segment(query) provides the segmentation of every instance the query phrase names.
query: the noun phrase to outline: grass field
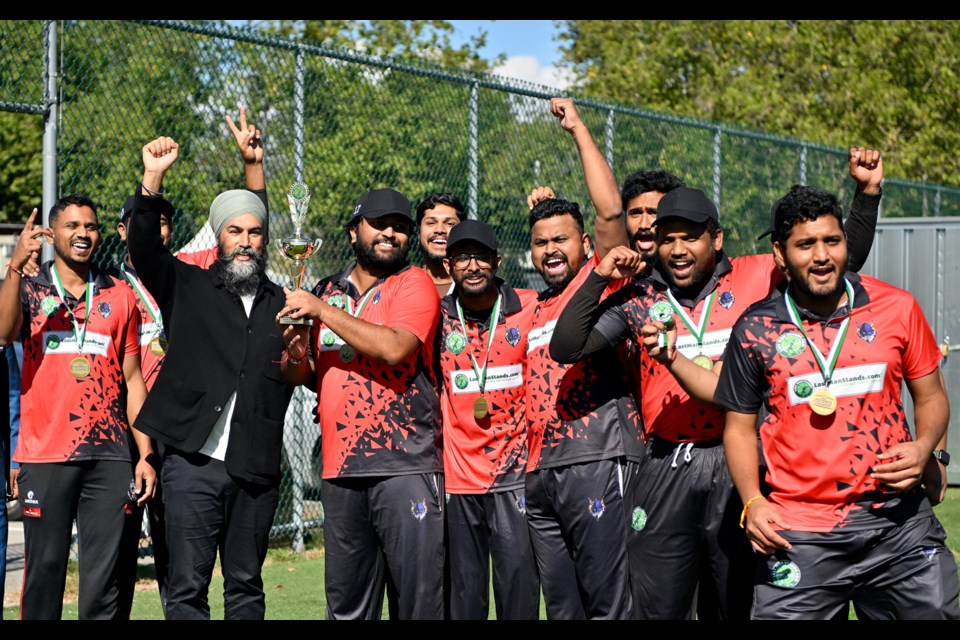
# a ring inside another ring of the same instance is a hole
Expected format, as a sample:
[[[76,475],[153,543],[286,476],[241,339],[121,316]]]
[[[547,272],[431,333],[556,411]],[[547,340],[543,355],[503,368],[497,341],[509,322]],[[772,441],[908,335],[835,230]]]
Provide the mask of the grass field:
[[[271,549],[263,570],[264,588],[266,595],[266,616],[268,620],[323,620],[325,616],[325,599],[323,585],[324,560],[321,545],[317,543],[303,553],[295,553],[286,548]],[[152,576],[152,567],[145,565],[135,596],[131,618],[135,620],[163,620],[156,583]],[[946,500],[934,509],[948,533],[948,544],[956,557],[960,558],[960,487],[949,488]],[[223,580],[217,573],[211,584],[209,599],[212,619],[223,619]],[[77,620],[76,586],[75,566],[71,568],[65,600],[63,620]],[[18,617],[17,607],[8,607],[3,611],[5,620],[14,620]],[[541,619],[545,619],[545,612],[541,603]],[[496,618],[491,604],[490,619]],[[384,620],[388,616],[384,610]]]

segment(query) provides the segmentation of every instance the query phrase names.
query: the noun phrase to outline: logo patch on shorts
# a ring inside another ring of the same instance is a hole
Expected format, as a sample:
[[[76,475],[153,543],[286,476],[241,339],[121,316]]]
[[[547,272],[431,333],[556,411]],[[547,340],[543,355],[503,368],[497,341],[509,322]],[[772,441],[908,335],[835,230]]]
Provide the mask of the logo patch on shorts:
[[[588,500],[588,510],[591,516],[598,520],[599,520],[605,511],[605,505],[602,498],[592,498]]]
[[[455,355],[461,353],[464,349],[466,345],[466,337],[462,333],[455,331],[447,335],[445,340],[445,344],[448,350]]]
[[[772,584],[779,587],[790,588],[794,587],[800,582],[801,576],[801,570],[794,562],[786,560],[781,560],[776,563],[771,570],[771,580]]]
[[[806,345],[805,340],[799,332],[793,331],[788,331],[781,335],[776,342],[776,350],[781,356],[788,357],[795,357],[801,354],[804,350]]]
[[[631,518],[631,527],[636,531],[640,531],[644,529],[647,521],[647,515],[644,509],[638,506],[634,508]]]
[[[515,503],[518,511],[521,515],[525,515],[526,511],[526,504],[525,495],[521,495],[517,498]]]
[[[411,505],[410,509],[411,513],[418,521],[422,521],[427,514],[428,509],[424,499],[416,501],[411,501]]]

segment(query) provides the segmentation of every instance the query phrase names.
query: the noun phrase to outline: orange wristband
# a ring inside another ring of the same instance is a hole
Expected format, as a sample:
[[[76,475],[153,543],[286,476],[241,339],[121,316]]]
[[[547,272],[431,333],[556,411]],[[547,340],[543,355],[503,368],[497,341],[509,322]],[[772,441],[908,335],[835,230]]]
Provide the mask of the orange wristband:
[[[753,502],[760,499],[764,499],[764,495],[756,495],[748,500],[744,506],[741,514],[740,521],[740,527],[745,529],[745,524],[744,526],[747,511]]]
[[[21,278],[25,277],[23,272],[17,268],[13,267],[11,262],[8,262],[5,266],[14,272],[21,276]]]

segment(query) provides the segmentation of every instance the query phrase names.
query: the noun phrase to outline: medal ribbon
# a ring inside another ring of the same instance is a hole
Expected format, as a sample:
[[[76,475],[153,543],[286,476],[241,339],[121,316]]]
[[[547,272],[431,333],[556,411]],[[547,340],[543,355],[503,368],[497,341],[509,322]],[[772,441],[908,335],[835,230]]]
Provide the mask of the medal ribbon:
[[[481,396],[483,395],[485,384],[489,354],[495,337],[496,328],[498,324],[500,310],[502,299],[502,294],[498,296],[492,310],[490,318],[488,322],[488,337],[483,366],[479,366],[473,353],[469,353],[472,368],[477,378]],[[456,307],[459,320],[467,337],[469,337],[469,332],[464,317],[462,308],[460,304],[459,298],[456,298]]]
[[[158,329],[156,335],[160,336],[163,332],[163,321],[158,309],[154,309],[150,303],[148,295],[142,288],[138,279],[126,271],[125,267],[122,263],[120,267],[122,272],[135,291],[138,296],[148,311]]]
[[[88,272],[88,281],[86,289],[86,317],[81,331],[76,317],[73,311],[69,306],[66,301],[63,285],[55,266],[51,264],[51,272],[54,278],[54,285],[60,299],[67,311],[72,323],[74,335],[78,345],[78,353],[82,355],[82,349],[87,329],[89,319],[93,308],[94,292],[92,271]]]
[[[353,304],[352,299],[349,294],[345,294],[346,302],[346,310],[352,317],[358,318],[362,310],[366,305],[372,295],[377,290],[377,286],[371,289],[362,297],[355,310],[352,308]]]
[[[797,326],[811,348],[816,361],[821,370],[825,385],[829,386],[836,363],[849,326],[850,318],[849,314],[843,321],[827,357],[825,358],[811,338],[807,335],[794,301],[789,295],[789,289],[784,293],[788,314],[792,322]],[[844,278],[845,287],[848,298],[848,309],[851,314],[853,310],[854,294],[852,286],[846,278]]]
[[[670,303],[674,310],[680,317],[698,343],[698,347],[702,354],[702,345],[705,332],[713,301],[716,294],[716,290],[712,291],[705,299],[702,314],[699,322],[696,326],[692,319],[686,312],[673,295],[669,288],[666,289],[666,294]]]

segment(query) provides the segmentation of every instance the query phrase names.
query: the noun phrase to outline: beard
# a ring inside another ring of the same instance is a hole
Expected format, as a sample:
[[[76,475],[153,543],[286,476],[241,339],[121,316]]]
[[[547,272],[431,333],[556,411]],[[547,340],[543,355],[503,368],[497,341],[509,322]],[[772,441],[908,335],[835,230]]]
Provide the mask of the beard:
[[[495,288],[494,276],[481,271],[473,273],[466,273],[459,277],[454,274],[453,279],[459,291],[460,296],[464,298],[478,298],[483,296]],[[478,277],[484,277],[484,284],[478,288],[468,288],[464,285],[464,281],[469,278]]]
[[[644,273],[649,273],[659,260],[659,255],[654,236],[649,231],[639,230],[631,236],[631,248],[639,252],[646,264]],[[640,251],[637,247],[640,240],[654,240],[653,248],[648,251]]]
[[[840,295],[845,289],[843,274],[839,274],[833,286],[827,285],[811,286],[808,280],[804,277],[790,265],[788,264],[786,268],[789,283],[793,287],[800,293],[811,298],[827,298]]]
[[[230,293],[237,296],[252,295],[256,292],[261,274],[265,271],[267,256],[265,250],[257,251],[248,247],[239,247],[230,253],[226,252],[224,245],[220,242],[217,262],[220,266],[220,274],[226,290]],[[252,257],[254,260],[237,262],[236,257],[241,255]]]
[[[566,255],[562,253],[558,255],[553,253],[550,257],[562,257],[568,268],[562,273],[558,274],[551,274],[547,272],[545,267],[548,257],[544,256],[542,269],[538,270],[542,278],[549,288],[559,291],[565,289],[576,276],[586,257],[582,253],[577,261],[580,263],[574,266]]]
[[[446,254],[437,254],[431,253],[427,250],[423,248],[423,252],[425,257],[425,261],[430,264],[436,266],[443,266],[446,258]]]
[[[405,266],[407,262],[407,254],[409,250],[409,246],[389,257],[384,258],[377,254],[372,243],[366,243],[358,236],[352,247],[358,264],[365,269],[387,273],[391,273]],[[389,240],[394,246],[401,247],[400,243],[395,240]]]

